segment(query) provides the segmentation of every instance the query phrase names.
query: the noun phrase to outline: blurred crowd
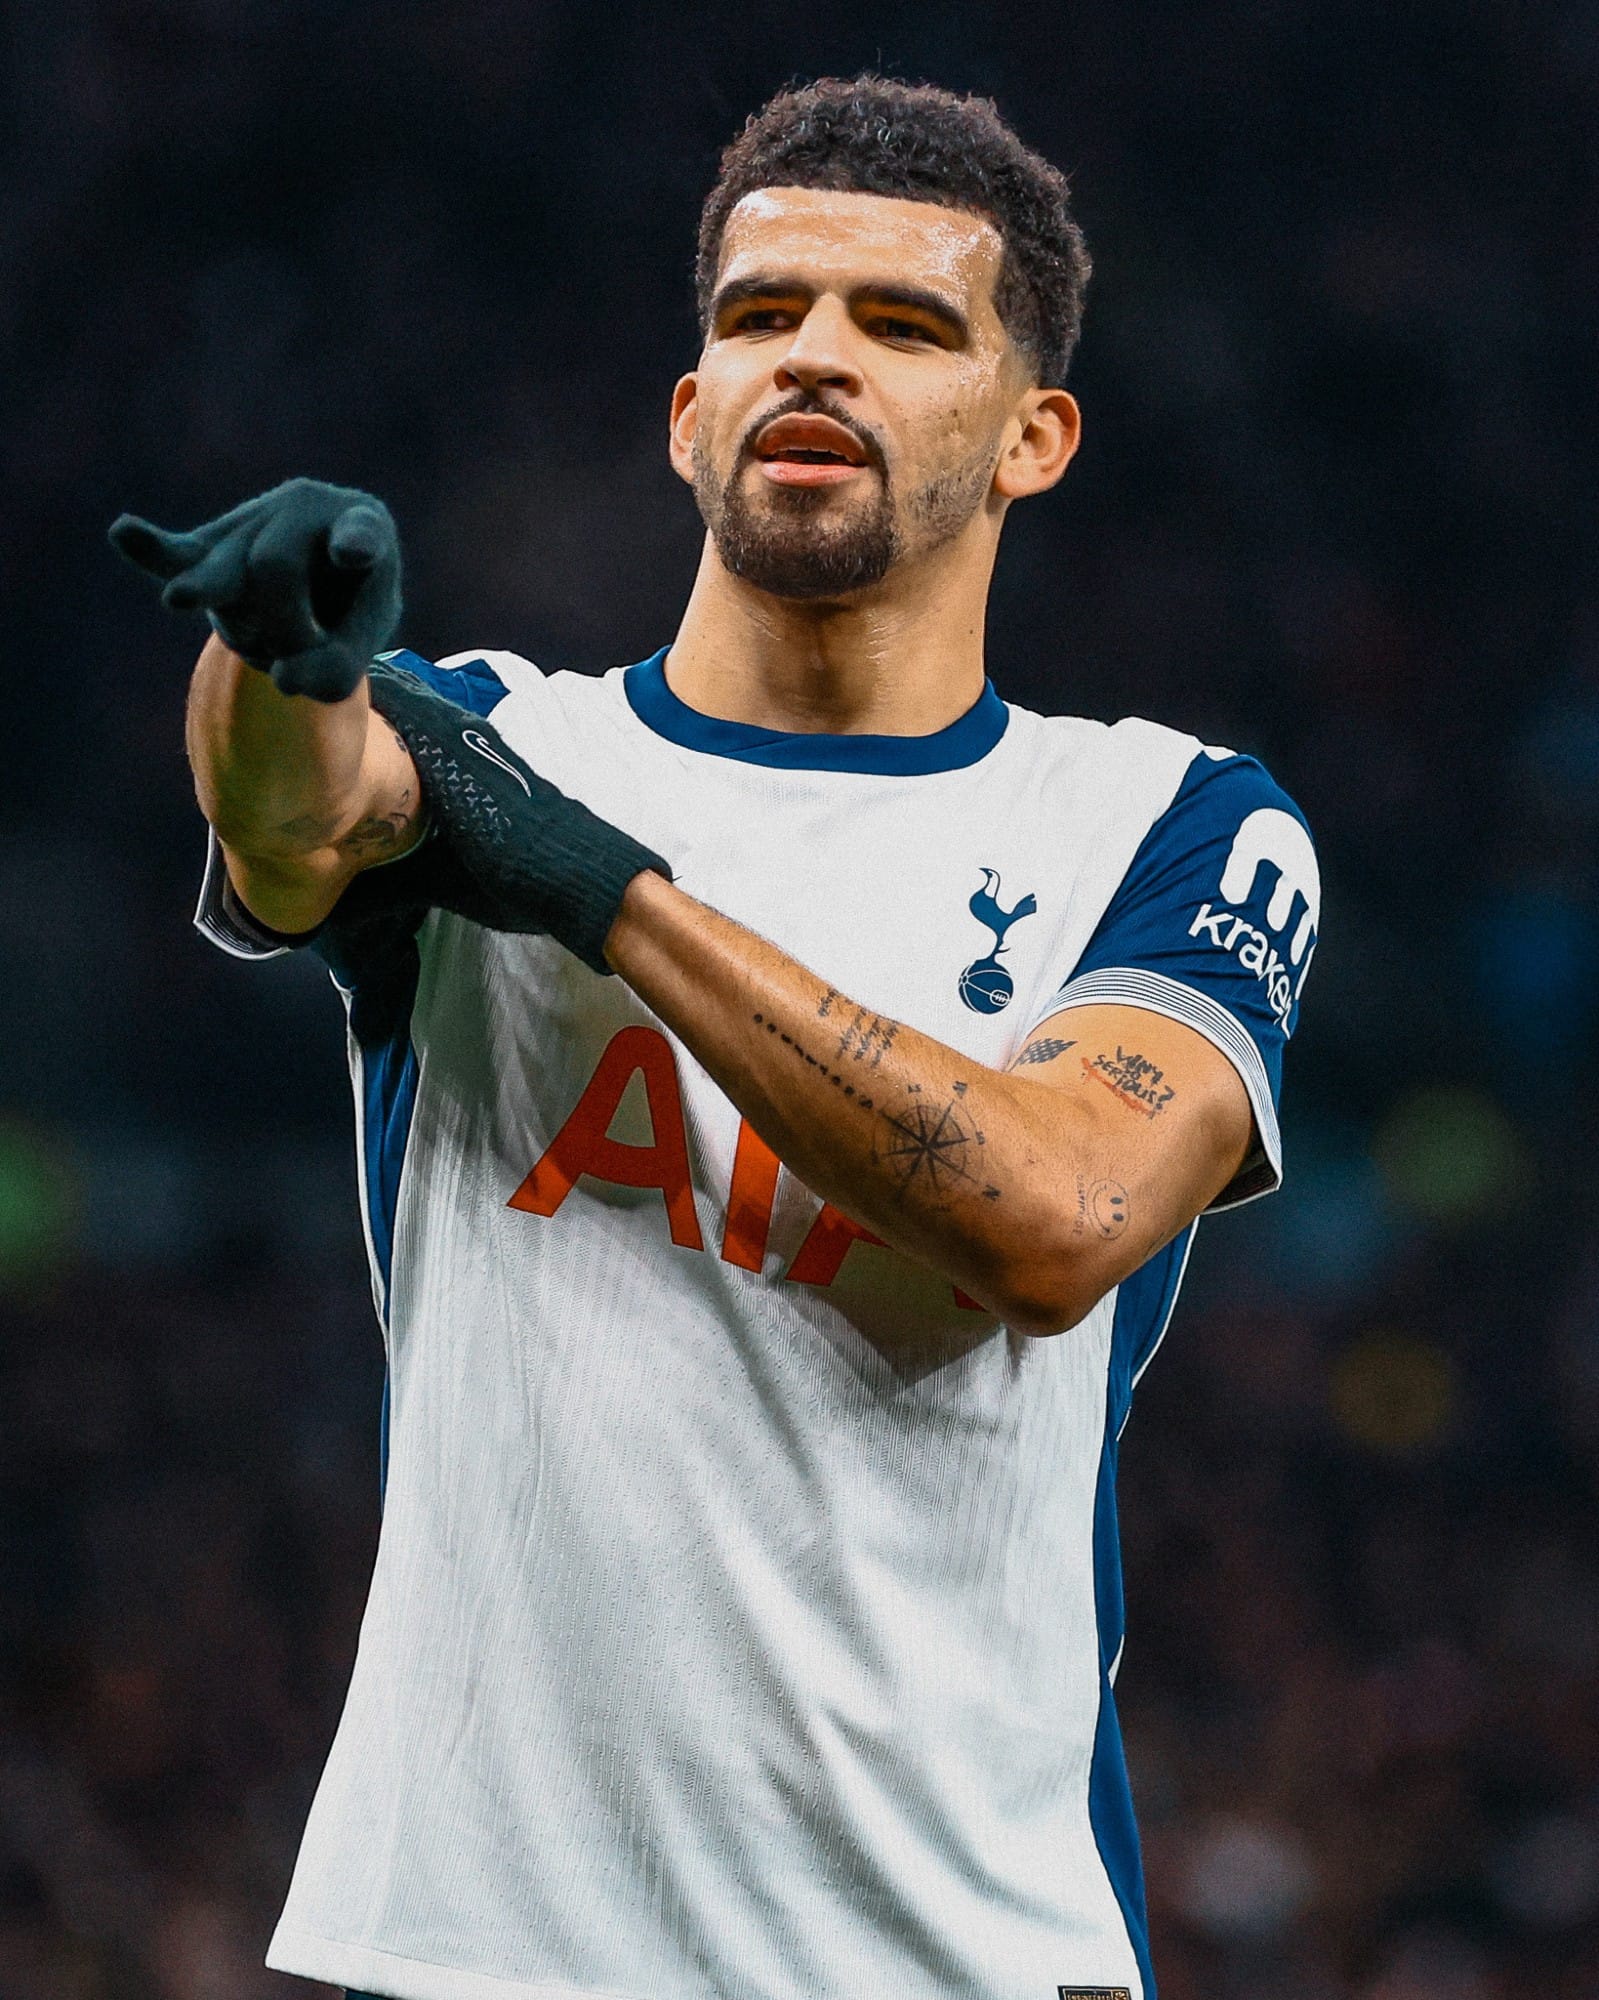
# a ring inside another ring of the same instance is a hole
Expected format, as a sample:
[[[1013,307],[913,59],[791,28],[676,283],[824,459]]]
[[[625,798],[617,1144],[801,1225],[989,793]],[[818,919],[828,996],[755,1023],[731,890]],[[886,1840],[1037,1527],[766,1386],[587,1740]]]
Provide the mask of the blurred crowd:
[[[1287,1068],[1285,1192],[1201,1230],[1185,1305],[1140,1394],[1121,1460],[1130,1632],[1118,1689],[1144,1831],[1162,2000],[1599,2000],[1599,1287],[1593,1073],[1599,982],[1599,599],[1593,588],[1599,16],[1580,0],[1079,3],[1056,19],[931,0],[817,1],[802,21],[757,7],[404,0],[17,0],[2,81],[0,566],[11,660],[0,975],[0,2000],[291,2000],[259,1963],[347,1674],[375,1535],[381,1355],[360,1253],[338,1003],[312,964],[233,965],[188,930],[202,844],[182,754],[183,675],[198,636],[164,619],[104,548],[104,525],[125,506],[182,526],[301,470],[373,487],[396,507],[410,560],[406,641],[427,652],[507,644],[553,666],[606,667],[667,640],[692,572],[699,526],[661,451],[670,383],[696,352],[688,280],[695,213],[721,141],[788,76],[876,65],[994,94],[1025,135],[1071,172],[1097,266],[1079,369],[1087,444],[1061,493],[1012,517],[993,609],[990,666],[1002,694],[1039,708],[1150,715],[1261,756],[1308,812],[1324,859],[1324,938]]]

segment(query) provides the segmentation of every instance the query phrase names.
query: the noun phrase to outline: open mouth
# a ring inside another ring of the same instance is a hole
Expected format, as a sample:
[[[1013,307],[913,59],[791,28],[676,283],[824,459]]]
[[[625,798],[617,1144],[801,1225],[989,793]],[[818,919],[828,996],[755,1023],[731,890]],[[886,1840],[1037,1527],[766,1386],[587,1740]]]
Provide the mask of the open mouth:
[[[864,445],[843,424],[819,415],[791,415],[777,418],[763,427],[754,440],[753,452],[766,477],[777,484],[810,486],[835,483],[865,469],[868,460]]]

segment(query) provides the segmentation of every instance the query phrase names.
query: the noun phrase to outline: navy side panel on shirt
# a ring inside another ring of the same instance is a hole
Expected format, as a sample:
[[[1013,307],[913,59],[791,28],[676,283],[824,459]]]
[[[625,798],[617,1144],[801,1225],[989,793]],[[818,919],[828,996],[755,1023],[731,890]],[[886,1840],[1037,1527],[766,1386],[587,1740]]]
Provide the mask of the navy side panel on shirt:
[[[1160,1344],[1173,1311],[1196,1226],[1192,1224],[1118,1287],[1112,1332],[1104,1433],[1093,1520],[1094,1578],[1100,1661],[1100,1703],[1090,1767],[1089,1814],[1097,1846],[1120,1905],[1147,1995],[1153,2000],[1155,1985],[1151,1961],[1140,1846],[1113,1687],[1124,1635],[1124,1596],[1116,1496],[1117,1449],[1137,1380]]]
[[[1172,804],[1146,835],[1120,887],[1053,1006],[1099,1003],[1143,1005],[1187,1023],[1230,1057],[1246,1085],[1262,1149],[1212,1207],[1227,1207],[1272,1189],[1281,1178],[1281,1146],[1277,1115],[1284,1050],[1298,1019],[1300,993],[1316,947],[1321,901],[1318,866],[1308,827],[1296,806],[1255,759],[1207,750],[1195,757]]]
[[[376,1273],[380,1316],[387,1331],[391,1291],[393,1242],[402,1176],[413,1116],[419,1067],[409,1030],[421,970],[414,921],[408,918],[388,931],[370,928],[346,942],[332,924],[313,942],[347,999],[351,1034],[360,1056],[360,1138],[369,1236]],[[484,661],[471,661],[456,669],[442,669],[411,651],[401,650],[380,657],[404,668],[437,692],[480,715],[488,715],[508,690]],[[380,1480],[386,1485],[391,1387],[385,1378],[381,1419]]]
[[[354,929],[334,919],[300,938],[287,937],[259,923],[232,893],[213,833],[196,922],[201,931],[233,955],[252,958],[276,956],[288,949],[309,948],[325,961],[346,1002],[351,1035],[358,1057],[358,1129],[367,1224],[380,1320],[388,1325],[394,1229],[417,1086],[418,1061],[409,1033],[421,966],[415,934],[423,912],[416,906],[395,913],[394,922],[366,921]],[[436,692],[479,715],[488,715],[509,692],[485,661],[470,661],[446,670],[405,649],[380,656],[409,671]],[[387,1464],[389,1389],[385,1381],[380,1452],[384,1477]],[[381,878],[382,867],[366,872]]]

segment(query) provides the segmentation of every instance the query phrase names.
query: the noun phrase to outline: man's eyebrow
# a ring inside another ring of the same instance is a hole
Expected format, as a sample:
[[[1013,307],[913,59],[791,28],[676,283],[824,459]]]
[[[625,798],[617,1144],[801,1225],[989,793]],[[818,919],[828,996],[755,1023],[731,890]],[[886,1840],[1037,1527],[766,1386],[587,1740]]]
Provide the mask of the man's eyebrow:
[[[729,281],[714,294],[711,306],[711,317],[714,322],[736,306],[757,298],[798,298],[812,303],[816,295],[815,288],[795,278],[772,274],[757,274]]]
[[[969,320],[957,305],[940,294],[921,287],[875,283],[855,287],[850,296],[850,305],[873,304],[917,311],[945,325],[963,344],[969,339]]]

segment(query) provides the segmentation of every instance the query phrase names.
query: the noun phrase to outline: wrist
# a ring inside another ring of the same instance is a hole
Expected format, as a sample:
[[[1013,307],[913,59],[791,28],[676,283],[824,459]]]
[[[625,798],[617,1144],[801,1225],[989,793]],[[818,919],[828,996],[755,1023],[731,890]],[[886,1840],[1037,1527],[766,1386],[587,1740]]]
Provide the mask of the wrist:
[[[645,870],[668,871],[668,863],[641,842],[536,774],[488,721],[446,699],[398,661],[378,661],[370,671],[370,700],[404,745],[437,828],[435,847],[453,863],[453,878],[436,873],[434,901],[494,930],[552,936],[598,974],[612,970],[604,949],[630,887]]]
[[[669,877],[653,868],[644,868],[629,881],[604,944],[604,955],[612,970],[625,977],[640,948],[657,937],[670,925],[672,918],[691,906],[691,900]]]

